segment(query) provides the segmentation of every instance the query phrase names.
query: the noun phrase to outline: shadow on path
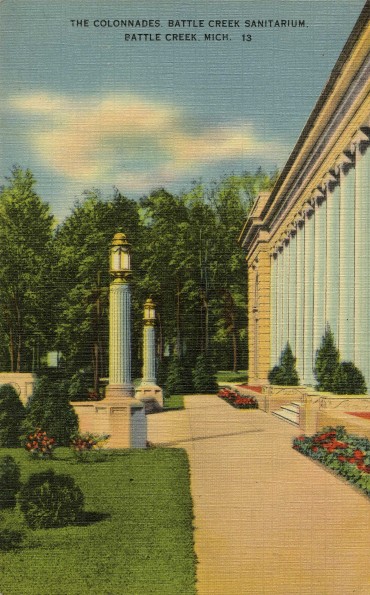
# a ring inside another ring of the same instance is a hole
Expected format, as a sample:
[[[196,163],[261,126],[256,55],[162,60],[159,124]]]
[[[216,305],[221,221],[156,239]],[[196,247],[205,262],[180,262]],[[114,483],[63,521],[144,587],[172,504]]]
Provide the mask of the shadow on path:
[[[182,439],[176,440],[178,441],[162,442],[158,443],[158,445],[163,446],[172,446],[185,443],[206,440],[211,440],[211,439],[227,437],[239,435],[243,435],[255,433],[265,432],[265,429],[254,429],[250,430],[245,430],[238,432],[234,432],[219,434],[212,434],[214,435],[195,437]]]

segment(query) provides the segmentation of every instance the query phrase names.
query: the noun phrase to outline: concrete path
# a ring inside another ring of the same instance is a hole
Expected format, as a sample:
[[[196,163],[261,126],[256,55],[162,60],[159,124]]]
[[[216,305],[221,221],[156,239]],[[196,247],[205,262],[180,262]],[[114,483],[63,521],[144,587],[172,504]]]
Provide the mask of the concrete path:
[[[236,410],[216,396],[190,396],[185,399],[186,410],[149,415],[149,440],[156,444],[186,448],[191,468],[191,484],[195,516],[195,543],[198,560],[198,595],[370,595],[370,500],[317,464],[291,449],[291,438],[299,433],[294,427],[259,410]]]

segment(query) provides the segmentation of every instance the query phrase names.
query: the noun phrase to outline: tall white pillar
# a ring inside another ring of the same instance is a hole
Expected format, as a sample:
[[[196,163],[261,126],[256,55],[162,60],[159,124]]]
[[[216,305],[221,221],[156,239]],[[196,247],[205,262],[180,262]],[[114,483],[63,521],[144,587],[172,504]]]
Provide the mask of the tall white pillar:
[[[296,220],[297,238],[296,243],[297,247],[296,276],[296,348],[295,353],[297,370],[301,383],[303,383],[304,373],[304,365],[305,361],[304,356],[304,292],[305,283],[304,276],[305,267],[304,263],[305,257],[305,236],[304,213]]]
[[[115,279],[110,286],[109,323],[109,386],[110,390],[116,387],[119,392],[124,396],[133,396],[134,392],[131,376],[131,304],[130,287],[128,283],[121,279]]]
[[[354,260],[355,256],[354,241],[355,182],[355,170],[352,164],[352,159],[344,153],[337,163],[340,179],[340,208],[339,225],[340,229],[339,240],[339,311],[338,344],[341,360],[350,361],[354,360],[354,298],[353,294],[354,288]]]
[[[314,253],[315,229],[314,208],[310,203],[306,203],[305,208],[305,231],[304,254],[304,312],[303,329],[304,335],[303,339],[304,345],[304,376],[302,380],[302,384],[315,385],[315,380],[313,370],[314,361],[313,360],[313,328],[314,306]]]
[[[296,314],[297,306],[296,302],[297,282],[297,237],[296,226],[292,226],[289,231],[290,235],[289,246],[289,273],[288,296],[288,338],[293,354],[296,354]]]
[[[332,183],[327,186],[326,198],[327,206],[327,219],[326,231],[327,245],[326,268],[326,321],[334,335],[335,344],[338,346],[339,303],[339,224],[340,202],[340,194],[339,185]]]
[[[288,238],[284,238],[283,244],[282,261],[282,265],[283,269],[282,274],[282,337],[281,341],[282,345],[282,350],[284,350],[288,341],[289,308],[289,283],[290,249],[289,242]]]
[[[276,347],[277,351],[277,360],[279,361],[283,347],[282,342],[282,329],[283,307],[283,301],[282,297],[283,291],[283,275],[282,252],[281,244],[278,249],[277,256],[277,309],[276,307],[277,315],[277,323],[276,327],[277,331]]]
[[[277,335],[277,331],[276,327],[277,323],[276,309],[277,305],[277,255],[275,251],[271,255],[271,265],[270,269],[271,281],[270,285],[271,297],[271,322],[270,331],[271,337],[270,360],[271,369],[277,364],[277,358],[278,360],[276,343]]]
[[[353,140],[355,155],[355,272],[354,295],[355,323],[355,343],[354,362],[364,375],[367,387],[370,393],[370,269],[370,244],[369,240],[370,228],[370,162],[369,137],[360,129]]]
[[[327,247],[326,226],[326,210],[327,204],[322,191],[317,191],[315,195],[315,234],[314,257],[314,299],[313,342],[313,355],[315,364],[316,353],[320,346],[325,330],[326,325],[325,316],[326,288],[326,251]]]

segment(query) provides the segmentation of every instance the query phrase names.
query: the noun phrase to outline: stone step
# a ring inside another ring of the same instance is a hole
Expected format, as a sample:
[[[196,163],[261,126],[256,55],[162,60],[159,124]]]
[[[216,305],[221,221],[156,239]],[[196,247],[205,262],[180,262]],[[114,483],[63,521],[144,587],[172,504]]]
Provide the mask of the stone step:
[[[294,403],[288,403],[290,404],[282,405],[280,409],[290,411],[296,414],[299,414],[300,410],[300,406]]]
[[[286,405],[277,410],[273,411],[272,410],[272,414],[280,419],[292,424],[296,426],[299,426],[299,413],[300,412],[295,409],[290,409],[289,407],[290,403]]]

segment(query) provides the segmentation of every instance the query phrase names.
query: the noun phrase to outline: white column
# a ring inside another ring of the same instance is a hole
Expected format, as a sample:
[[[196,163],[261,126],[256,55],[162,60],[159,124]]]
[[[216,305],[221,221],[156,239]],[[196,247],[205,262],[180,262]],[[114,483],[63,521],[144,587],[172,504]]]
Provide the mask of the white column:
[[[314,258],[314,309],[313,350],[314,362],[315,364],[316,353],[320,346],[325,330],[326,323],[325,318],[326,286],[326,213],[327,204],[322,193],[318,191],[315,197],[316,201],[315,212],[315,235]]]
[[[303,383],[304,373],[304,330],[303,326],[304,322],[304,265],[305,243],[305,233],[304,216],[297,220],[297,237],[296,244],[297,248],[296,275],[296,348],[295,355],[297,359],[296,366],[301,383]]]
[[[304,250],[305,254],[304,259],[304,319],[303,323],[304,341],[304,376],[302,380],[302,384],[314,385],[315,381],[313,373],[313,326],[314,304],[314,253],[315,227],[314,210],[311,204],[307,204],[305,211],[305,237]]]
[[[340,174],[340,207],[339,226],[340,228],[339,241],[339,313],[338,344],[341,360],[350,361],[354,361],[354,301],[353,297],[354,281],[354,259],[355,255],[354,246],[354,209],[355,205],[354,201],[355,191],[355,171],[350,159],[347,155],[343,154],[337,164]]]
[[[296,352],[296,310],[297,312],[296,303],[297,281],[297,236],[296,229],[295,227],[290,230],[289,253],[290,253],[289,264],[289,275],[288,298],[288,309],[289,313],[288,324],[288,338],[293,354]]]
[[[277,323],[276,310],[277,302],[277,298],[276,294],[277,290],[277,255],[275,251],[271,256],[271,264],[270,271],[271,279],[270,283],[271,307],[271,324],[270,329],[271,341],[270,356],[271,368],[277,364],[277,349],[276,347],[277,331],[276,327]]]
[[[370,393],[370,263],[370,154],[368,137],[360,130],[355,139],[355,267],[354,299],[355,315],[355,343],[354,362],[364,375],[367,387]]]
[[[155,345],[155,329],[153,324],[148,325],[144,323],[143,338],[143,376],[141,384],[156,385],[156,368]]]
[[[122,389],[123,396],[133,396],[134,390],[131,380],[131,303],[130,288],[129,284],[121,279],[115,279],[110,286],[109,323],[109,385],[110,389],[118,388]]]
[[[277,323],[276,327],[277,331],[277,338],[276,343],[277,347],[277,360],[279,361],[283,347],[282,344],[282,327],[283,305],[282,295],[283,291],[283,276],[282,255],[282,251],[280,246],[277,255],[277,314]]]
[[[288,313],[289,303],[288,299],[289,283],[289,242],[286,238],[283,243],[282,261],[283,265],[282,280],[282,349],[280,350],[284,350],[288,341],[288,333],[289,311]]]
[[[326,248],[326,321],[334,335],[335,343],[338,347],[339,298],[339,222],[340,200],[340,193],[338,185],[329,184],[327,188],[326,198],[327,206],[327,218],[326,235],[327,239]]]

